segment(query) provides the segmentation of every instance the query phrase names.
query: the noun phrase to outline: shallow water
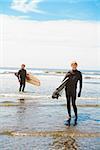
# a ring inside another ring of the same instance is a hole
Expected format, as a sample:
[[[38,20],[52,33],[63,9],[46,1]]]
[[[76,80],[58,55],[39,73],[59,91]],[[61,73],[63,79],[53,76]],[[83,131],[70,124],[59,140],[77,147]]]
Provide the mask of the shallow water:
[[[99,150],[100,138],[100,107],[83,107],[83,105],[79,106],[78,109],[79,118],[78,119],[78,124],[75,128],[73,125],[74,120],[74,116],[72,113],[72,119],[71,126],[72,127],[68,128],[64,125],[64,120],[66,120],[66,105],[64,104],[59,104],[59,102],[53,102],[50,98],[49,101],[45,100],[46,99],[41,100],[39,99],[31,101],[28,100],[28,102],[21,99],[21,101],[18,100],[19,102],[18,106],[1,106],[0,117],[0,148],[3,149],[11,150],[16,149],[20,150],[25,148],[26,150],[31,149],[35,150],[42,149],[42,150],[49,149],[57,150],[58,149],[81,149],[83,150],[92,148],[93,149]],[[94,143],[92,142],[95,141]]]
[[[78,124],[75,128],[73,125],[74,119],[74,114],[72,110],[72,114],[71,127],[69,128],[64,125],[64,120],[65,122],[67,114],[66,107],[66,100],[64,95],[58,100],[52,100],[51,95],[53,91],[59,84],[62,78],[62,76],[47,76],[38,76],[41,80],[41,84],[42,84],[40,88],[36,88],[30,85],[27,85],[26,90],[27,92],[23,94],[17,92],[18,88],[18,83],[15,77],[11,75],[0,75],[0,82],[3,84],[0,84],[1,88],[0,89],[0,149],[7,150],[15,150],[13,149],[22,150],[77,150],[75,149],[84,150],[100,150],[100,96],[99,94],[100,90],[100,86],[98,83],[97,85],[89,83],[85,83],[88,80],[84,80],[84,86],[83,89],[82,98],[77,99],[78,111],[79,116],[78,119]]]
[[[36,87],[29,84],[26,84],[26,93],[30,94],[31,95],[51,95],[54,90],[56,89],[59,84],[61,84],[61,82],[64,76],[63,75],[57,76],[59,75],[54,76],[56,75],[38,75],[37,77],[39,78],[41,82],[41,86],[40,87]],[[18,92],[19,84],[17,79],[14,74],[0,74],[0,94],[4,93],[9,94],[9,93],[11,94],[13,93],[18,94]],[[100,79],[99,78],[97,79],[83,79],[83,84],[82,97],[96,97],[96,98],[100,97],[100,84],[97,83],[100,83]]]

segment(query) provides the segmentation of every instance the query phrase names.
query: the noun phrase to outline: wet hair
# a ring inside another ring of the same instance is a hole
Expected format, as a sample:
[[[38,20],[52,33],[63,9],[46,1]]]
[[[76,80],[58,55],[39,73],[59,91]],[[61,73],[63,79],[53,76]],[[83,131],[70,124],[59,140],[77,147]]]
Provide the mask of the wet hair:
[[[25,67],[25,64],[20,65],[24,67]]]
[[[78,63],[75,61],[71,62],[71,65],[73,65],[73,64],[77,66],[78,66]]]

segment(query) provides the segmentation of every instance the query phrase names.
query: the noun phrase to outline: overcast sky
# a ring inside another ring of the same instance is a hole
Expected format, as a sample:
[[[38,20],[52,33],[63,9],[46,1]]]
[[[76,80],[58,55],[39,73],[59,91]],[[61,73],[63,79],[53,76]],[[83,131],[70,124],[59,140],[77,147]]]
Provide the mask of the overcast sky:
[[[97,0],[71,0],[66,2],[65,0],[60,1],[54,0],[20,0],[22,1],[16,0],[1,0],[0,13],[0,67],[10,66],[11,67],[19,67],[21,63],[26,63],[27,67],[44,68],[68,68],[71,61],[75,60],[79,62],[79,67],[82,69],[96,69],[100,70],[100,17],[99,19],[100,11],[100,2]],[[5,6],[5,10],[3,9]]]

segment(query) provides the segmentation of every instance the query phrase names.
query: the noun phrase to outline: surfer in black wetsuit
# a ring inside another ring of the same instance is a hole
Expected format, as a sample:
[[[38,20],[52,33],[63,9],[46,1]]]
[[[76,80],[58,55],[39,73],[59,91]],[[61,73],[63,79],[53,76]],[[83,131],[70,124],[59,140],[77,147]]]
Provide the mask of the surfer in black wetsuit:
[[[72,99],[72,104],[75,115],[74,127],[76,124],[77,126],[77,120],[78,118],[77,113],[76,98],[77,90],[76,92],[77,88],[77,84],[79,80],[79,90],[78,97],[82,96],[81,95],[82,85],[82,76],[81,72],[77,70],[77,66],[78,66],[77,62],[72,62],[71,64],[72,70],[68,72],[67,73],[64,79],[62,80],[65,80],[68,76],[69,78],[69,79],[66,85],[65,90],[67,102],[67,108],[69,117],[66,123],[67,126],[70,126],[71,116],[71,108],[70,103]]]
[[[18,72],[17,77],[18,75],[18,79],[20,83],[19,93],[20,92],[22,92],[20,91],[24,92],[26,80],[26,74],[27,74],[25,69],[25,65],[23,64],[22,63],[21,68]]]

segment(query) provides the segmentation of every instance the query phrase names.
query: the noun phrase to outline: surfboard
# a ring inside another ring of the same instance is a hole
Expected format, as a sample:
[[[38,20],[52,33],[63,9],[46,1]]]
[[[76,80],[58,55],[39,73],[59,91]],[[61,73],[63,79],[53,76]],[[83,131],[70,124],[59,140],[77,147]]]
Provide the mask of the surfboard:
[[[34,74],[29,73],[26,75],[26,82],[36,86],[40,86],[40,80],[36,77],[32,75]],[[15,74],[15,75],[18,79],[18,74],[16,73]]]
[[[53,92],[52,97],[54,99],[58,99],[59,97],[60,95],[61,97],[61,93],[63,89],[64,89],[66,84],[67,84],[69,77],[63,81],[58,87],[59,88],[55,88],[57,89]]]
[[[40,80],[36,77],[34,76],[30,73],[28,73],[26,77],[26,82],[27,82],[34,85],[39,86],[40,86]]]

